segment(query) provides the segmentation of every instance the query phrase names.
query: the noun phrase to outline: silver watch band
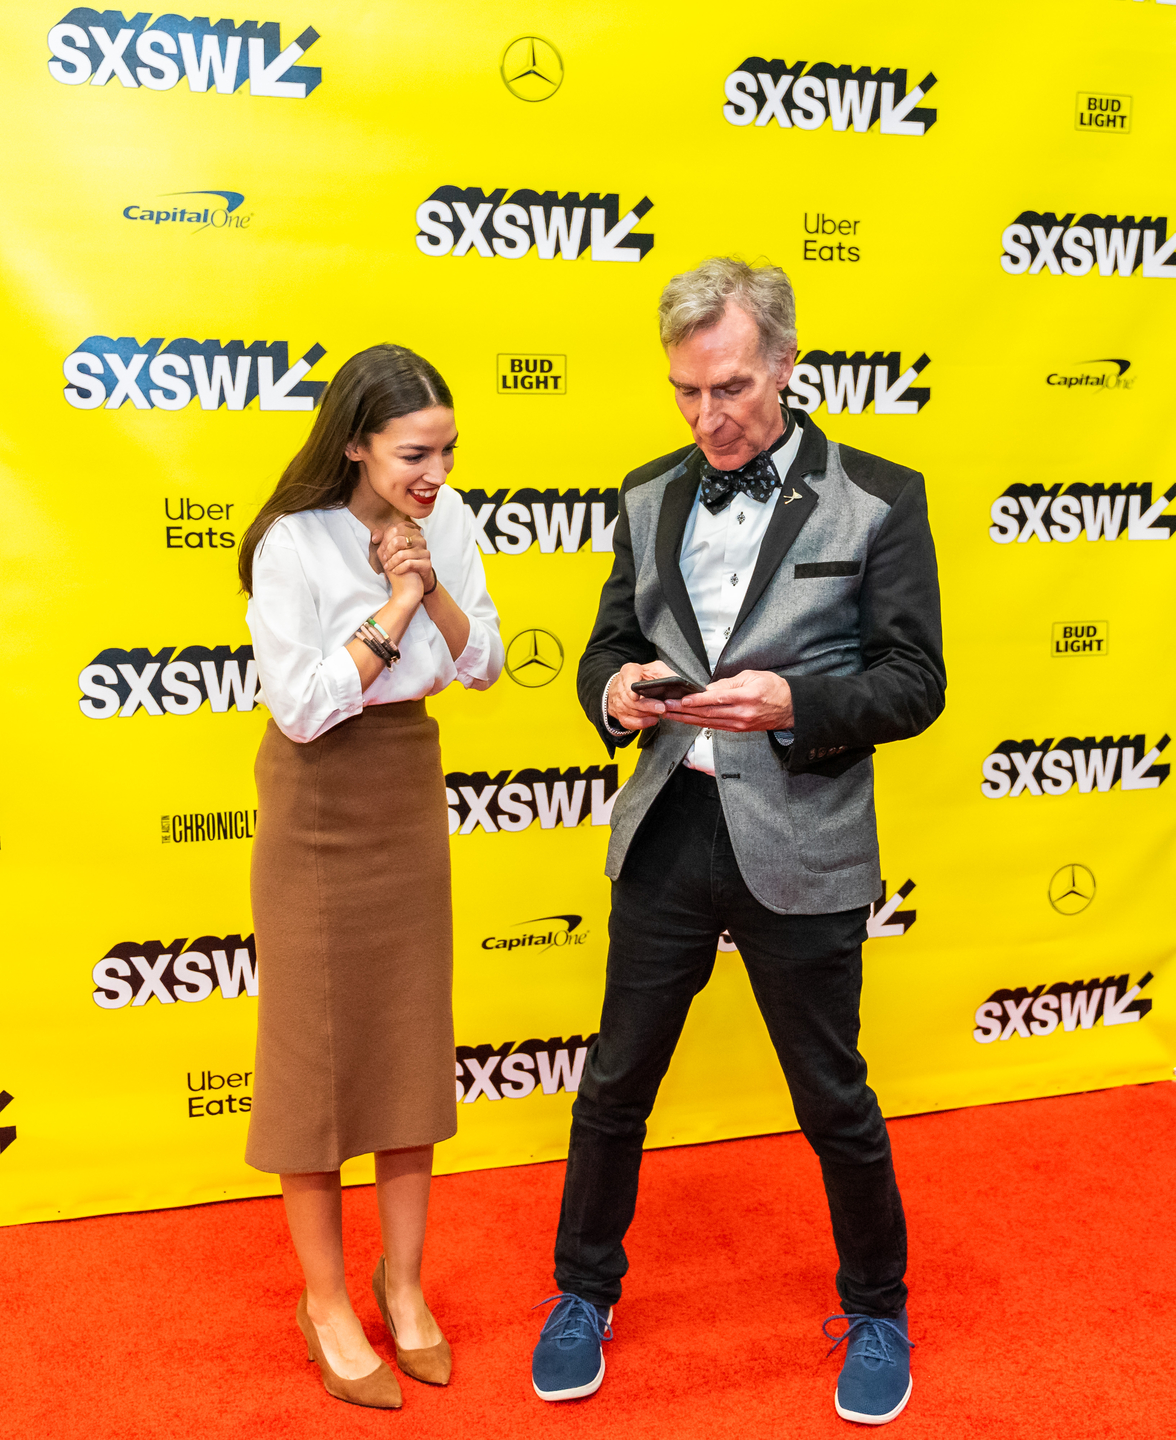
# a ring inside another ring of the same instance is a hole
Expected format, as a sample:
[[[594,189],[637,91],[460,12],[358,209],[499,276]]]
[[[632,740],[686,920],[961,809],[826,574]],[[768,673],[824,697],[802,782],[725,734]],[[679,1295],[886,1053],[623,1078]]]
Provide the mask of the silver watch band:
[[[609,695],[612,683],[619,677],[621,671],[617,671],[607,682],[602,695],[602,716],[604,725],[609,734],[617,738],[625,738],[638,732],[622,728],[617,729],[608,710]]]

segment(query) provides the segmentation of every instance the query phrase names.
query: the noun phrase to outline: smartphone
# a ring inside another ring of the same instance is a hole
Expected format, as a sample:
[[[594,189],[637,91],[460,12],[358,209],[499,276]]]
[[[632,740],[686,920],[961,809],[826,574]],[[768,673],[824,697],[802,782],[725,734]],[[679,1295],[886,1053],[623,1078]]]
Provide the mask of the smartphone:
[[[679,675],[672,675],[636,681],[630,687],[633,693],[643,699],[652,700],[681,699],[684,695],[702,693],[705,687]]]

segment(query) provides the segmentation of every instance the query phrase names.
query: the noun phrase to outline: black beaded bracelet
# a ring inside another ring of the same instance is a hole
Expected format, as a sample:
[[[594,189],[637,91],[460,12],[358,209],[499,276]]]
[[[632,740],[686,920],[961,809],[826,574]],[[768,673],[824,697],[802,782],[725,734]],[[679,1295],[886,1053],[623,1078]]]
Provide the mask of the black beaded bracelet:
[[[359,640],[390,669],[401,659],[400,650],[392,641],[376,629],[372,621],[366,621],[357,628],[352,638]]]

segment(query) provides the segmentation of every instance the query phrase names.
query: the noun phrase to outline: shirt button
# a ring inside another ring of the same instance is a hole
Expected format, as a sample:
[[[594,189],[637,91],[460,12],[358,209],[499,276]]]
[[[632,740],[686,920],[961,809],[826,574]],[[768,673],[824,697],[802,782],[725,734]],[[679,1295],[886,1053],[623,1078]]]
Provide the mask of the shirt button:
[[[731,634],[731,627],[727,627],[723,633],[725,638],[729,638]]]
[[[712,736],[712,732],[709,728],[704,731],[704,738],[709,741]]]
[[[742,524],[745,520],[745,514],[741,511],[737,517],[737,523]]]
[[[738,584],[738,574],[733,573],[731,577],[731,583],[733,586]]]

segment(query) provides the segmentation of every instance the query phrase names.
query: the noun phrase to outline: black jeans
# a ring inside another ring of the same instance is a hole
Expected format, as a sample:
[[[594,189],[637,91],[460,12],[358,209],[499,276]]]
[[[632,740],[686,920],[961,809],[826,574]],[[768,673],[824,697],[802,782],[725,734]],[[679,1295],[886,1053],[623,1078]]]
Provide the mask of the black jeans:
[[[825,915],[777,915],[753,898],[739,873],[714,779],[680,766],[642,824],[613,889],[608,967],[599,1037],[589,1052],[576,1101],[555,1256],[558,1287],[603,1307],[618,1301],[628,1264],[622,1241],[634,1215],[646,1122],[693,1000],[711,978],[719,935],[727,929],[739,950],[790,1090],[800,1128],[820,1159],[839,1262],[836,1284],[846,1310],[894,1319],[905,1305],[906,1228],[885,1125],[858,1048],[862,942],[866,934],[866,907]]]

